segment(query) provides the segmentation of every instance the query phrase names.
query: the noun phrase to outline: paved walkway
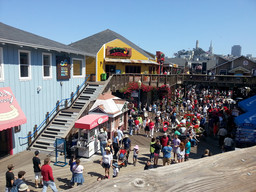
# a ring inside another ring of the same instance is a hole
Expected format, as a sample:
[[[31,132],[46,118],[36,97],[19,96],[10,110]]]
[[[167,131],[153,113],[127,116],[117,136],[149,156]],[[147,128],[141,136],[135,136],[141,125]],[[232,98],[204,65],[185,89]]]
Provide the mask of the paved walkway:
[[[14,174],[17,175],[18,171],[25,170],[26,172],[25,179],[31,190],[32,191],[41,191],[41,189],[34,189],[34,177],[32,161],[33,153],[32,151],[25,151],[16,155],[10,156],[0,160],[0,173],[1,171],[0,180],[0,188],[4,190],[5,182],[5,173],[7,169],[7,165],[11,163],[15,165]],[[140,152],[136,168],[131,164],[126,167],[120,169],[120,175],[126,174],[131,175],[135,172],[143,170],[145,162],[149,157],[149,148],[150,138],[148,138],[143,135],[135,135],[130,137],[132,142],[132,146],[138,144],[140,148]],[[101,158],[101,156],[97,154],[88,159],[84,158],[81,159],[82,164],[85,168],[84,176],[85,178],[85,185],[93,183],[98,184],[97,179],[99,176],[104,175],[104,169],[100,166],[99,161]],[[214,155],[221,152],[217,145],[217,140],[216,140],[209,137],[205,139],[202,139],[197,147],[191,148],[191,160],[194,159],[200,158],[206,148],[210,149],[210,150]],[[69,166],[62,167],[54,166],[52,162],[53,173],[57,187],[61,191],[69,189],[68,184],[71,177],[71,173],[69,170]],[[43,163],[43,159],[47,156],[44,154],[40,154],[41,163]],[[162,160],[160,157],[159,162],[159,166],[162,166]],[[129,162],[132,163],[132,155],[130,155]],[[55,157],[52,157],[51,160],[55,162]],[[162,135],[162,133],[157,133],[157,135]],[[110,174],[112,175],[112,169]]]

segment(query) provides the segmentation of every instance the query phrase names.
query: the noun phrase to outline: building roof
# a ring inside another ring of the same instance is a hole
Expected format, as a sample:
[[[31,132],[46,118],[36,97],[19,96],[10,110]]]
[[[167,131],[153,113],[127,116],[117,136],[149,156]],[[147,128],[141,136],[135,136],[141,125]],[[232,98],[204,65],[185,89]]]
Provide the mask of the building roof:
[[[116,116],[122,113],[122,110],[124,106],[126,103],[126,101],[112,95],[111,92],[106,93],[102,94],[97,98],[97,99],[92,107],[91,106],[90,112],[94,112],[98,109],[104,113],[110,115]]]
[[[139,47],[121,35],[109,29],[100,32],[86,38],[80,40],[70,44],[70,46],[75,47],[83,51],[85,51],[91,54],[96,55],[97,53],[103,45],[107,43],[116,39],[119,39],[139,52],[150,59],[154,59],[150,54]]]
[[[32,33],[21,30],[11,26],[5,24],[1,22],[0,23],[0,43],[4,43],[13,44],[21,46],[25,46],[29,47],[38,48],[49,50],[52,50],[62,52],[78,54],[84,55],[95,56],[93,55],[85,52],[78,49],[58,42],[39,36]]]
[[[185,66],[187,61],[188,60],[186,60],[182,58],[171,58],[165,57],[164,65],[165,64],[176,64],[180,67],[181,66]]]

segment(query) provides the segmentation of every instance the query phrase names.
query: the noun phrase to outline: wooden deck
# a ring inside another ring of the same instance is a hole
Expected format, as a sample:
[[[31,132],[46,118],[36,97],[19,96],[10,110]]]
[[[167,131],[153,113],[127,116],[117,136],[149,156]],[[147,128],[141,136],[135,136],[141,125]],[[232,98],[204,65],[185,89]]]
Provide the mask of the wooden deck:
[[[210,157],[186,162],[150,170],[137,172],[130,175],[123,175],[114,179],[99,181],[100,183],[77,187],[68,191],[109,191],[113,192],[122,191],[176,191],[174,192],[182,191],[216,191],[239,192],[256,191],[256,147],[250,147],[252,148],[243,149],[235,151],[217,155]]]

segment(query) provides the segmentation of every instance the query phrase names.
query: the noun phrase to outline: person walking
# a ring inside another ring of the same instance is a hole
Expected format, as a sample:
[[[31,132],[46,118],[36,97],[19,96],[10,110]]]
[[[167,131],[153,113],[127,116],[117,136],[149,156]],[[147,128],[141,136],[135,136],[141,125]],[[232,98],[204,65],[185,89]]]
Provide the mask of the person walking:
[[[98,134],[98,139],[100,142],[100,146],[101,154],[103,155],[107,142],[107,135],[102,127],[100,130],[99,136]]]
[[[155,123],[150,119],[149,127],[150,131],[150,136],[152,139],[154,135],[154,131]]]
[[[50,165],[50,158],[45,158],[44,160],[44,164],[41,168],[41,173],[43,177],[43,188],[42,192],[46,192],[48,187],[49,186],[52,190],[52,191],[56,192],[58,191],[54,181],[52,169]]]
[[[151,162],[154,157],[155,146],[156,140],[157,139],[153,138],[151,139],[150,148],[150,160]]]
[[[139,150],[139,146],[137,145],[136,144],[133,150],[133,165],[136,166],[137,159],[138,159]]]
[[[159,156],[161,148],[160,140],[158,139],[157,139],[155,144],[154,159],[154,167],[157,167],[158,163]]]
[[[35,151],[34,155],[35,153],[35,155],[32,160],[33,164],[34,171],[35,177],[35,188],[38,188],[39,187],[39,183],[41,187],[43,185],[42,183],[41,168],[41,162],[38,156],[39,156],[39,151]]]
[[[7,167],[8,171],[6,173],[6,185],[5,192],[10,192],[12,187],[13,187],[13,185],[15,177],[13,171],[14,167],[13,164],[9,164]]]
[[[191,144],[188,137],[187,139],[186,137],[185,143],[186,141],[185,150],[185,161],[188,161],[189,156],[191,149]]]
[[[167,162],[167,166],[168,165],[170,165],[171,161],[171,156],[172,146],[171,148],[170,143],[168,140],[167,145],[168,146],[164,146],[162,150],[163,152],[163,166],[165,166]]]
[[[27,172],[23,171],[19,171],[18,174],[18,179],[15,180],[13,184],[13,187],[16,187],[16,191],[22,191],[23,189],[27,191],[30,191],[28,187],[24,181],[23,181],[25,173]],[[24,184],[26,185],[23,185]]]
[[[71,182],[74,186],[75,183],[77,183],[77,185],[82,185],[84,182],[83,172],[84,168],[81,164],[80,166],[80,159],[76,159],[76,163],[73,167],[72,169],[73,173],[73,177],[72,177]]]
[[[184,162],[185,154],[185,146],[183,142],[182,141],[179,145],[179,146],[176,151],[177,153],[178,164],[179,163]]]
[[[133,135],[133,127],[134,121],[131,115],[130,116],[128,122],[129,131],[129,135]]]
[[[105,167],[105,178],[109,178],[108,179],[110,178],[109,170],[111,166],[112,168],[113,156],[111,152],[110,153],[110,149],[111,148],[107,147],[105,149],[104,155],[103,153],[102,159],[100,163],[101,164],[104,169]]]
[[[118,133],[116,132],[114,132],[113,141],[114,155],[114,157],[112,158],[116,159],[117,158],[117,154],[119,150],[119,140]]]
[[[130,140],[128,135],[126,133],[122,142],[123,147],[127,152],[126,151],[127,165],[128,163],[129,155],[131,148],[131,140]]]
[[[224,141],[225,138],[227,134],[227,130],[223,127],[221,128],[220,128],[218,132],[219,140],[219,147],[223,147]]]
[[[117,131],[119,142],[119,147],[121,144],[122,140],[124,136],[122,129],[121,131],[121,126],[119,126]]]
[[[175,161],[175,156],[177,156],[177,150],[181,142],[179,138],[178,139],[178,134],[175,134],[174,136],[173,143],[173,147],[174,159]]]

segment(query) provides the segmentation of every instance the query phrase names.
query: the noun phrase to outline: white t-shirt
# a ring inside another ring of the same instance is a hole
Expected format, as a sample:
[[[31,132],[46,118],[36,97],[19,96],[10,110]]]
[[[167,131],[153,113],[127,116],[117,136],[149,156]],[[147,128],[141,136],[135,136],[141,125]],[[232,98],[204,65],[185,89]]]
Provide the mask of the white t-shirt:
[[[113,161],[113,157],[112,153],[108,154],[105,153],[107,152],[104,152],[103,157],[103,163],[105,164],[109,164],[110,166],[112,159]]]
[[[121,141],[123,137],[124,136],[122,131],[119,129],[118,131],[117,129],[118,137],[119,141]]]
[[[72,168],[74,173],[83,173],[83,171],[84,167],[81,165],[76,166],[78,165],[74,165],[73,168]]]

